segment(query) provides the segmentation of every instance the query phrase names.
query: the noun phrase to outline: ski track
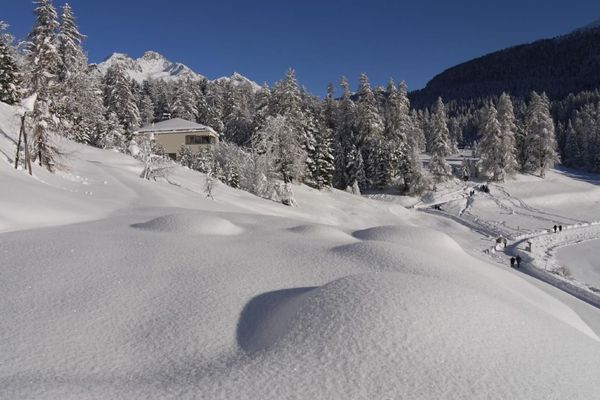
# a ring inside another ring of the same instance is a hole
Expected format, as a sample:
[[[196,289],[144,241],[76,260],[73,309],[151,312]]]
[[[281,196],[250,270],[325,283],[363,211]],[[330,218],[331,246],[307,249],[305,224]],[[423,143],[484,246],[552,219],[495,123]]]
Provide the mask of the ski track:
[[[478,195],[491,200],[498,208],[507,213],[514,214],[535,220],[547,222],[553,225],[561,224],[564,231],[556,233],[548,230],[531,230],[523,234],[518,234],[519,230],[509,226],[503,221],[498,222],[483,219],[469,212],[474,200],[467,196],[465,205],[456,213],[430,208],[421,210],[430,214],[442,216],[453,220],[484,236],[491,238],[502,236],[509,239],[509,244],[504,251],[507,255],[521,255],[524,261],[523,271],[595,306],[600,308],[600,289],[578,281],[568,275],[559,263],[556,257],[557,249],[578,244],[584,242],[600,239],[600,221],[585,221],[549,212],[530,206],[524,201],[513,196],[500,185],[493,184],[494,192],[489,194],[478,192]],[[446,198],[451,194],[455,195],[471,188],[465,188],[449,193],[444,193],[427,206],[447,204],[461,199],[454,198],[444,202],[439,200]],[[495,254],[496,248],[485,250],[495,261],[506,264],[506,259]],[[533,247],[531,252],[525,251],[525,245],[530,241]]]

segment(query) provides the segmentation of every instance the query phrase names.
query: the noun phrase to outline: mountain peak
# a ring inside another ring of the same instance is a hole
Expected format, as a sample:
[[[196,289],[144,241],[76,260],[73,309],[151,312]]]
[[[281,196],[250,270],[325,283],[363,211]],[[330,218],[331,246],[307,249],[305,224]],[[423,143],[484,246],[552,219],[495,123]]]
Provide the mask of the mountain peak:
[[[161,54],[155,51],[146,51],[142,56],[136,59],[132,59],[129,55],[115,52],[101,63],[97,65],[98,70],[103,74],[112,66],[116,64],[122,65],[125,69],[130,78],[141,84],[144,80],[159,79],[171,81],[184,80],[198,80],[205,79],[203,76],[195,72],[187,66],[178,62],[173,62],[169,60]],[[222,77],[212,81],[223,84],[229,82],[236,86],[248,86],[255,92],[261,90],[261,86],[247,78],[238,72],[234,72],[230,77]]]
[[[124,60],[129,60],[130,58],[127,54],[116,52],[114,52],[109,56],[105,58],[101,64],[108,62],[114,62]]]
[[[154,79],[173,80],[184,79],[199,80],[205,78],[196,73],[183,64],[171,62],[158,52],[152,51],[146,51],[142,56],[134,60],[128,55],[121,53],[114,53],[98,65],[98,69],[104,74],[112,65],[121,64],[125,69],[130,78],[140,83],[146,80]]]
[[[164,56],[157,52],[153,51],[146,51],[140,58],[140,60],[166,60],[166,58]]]

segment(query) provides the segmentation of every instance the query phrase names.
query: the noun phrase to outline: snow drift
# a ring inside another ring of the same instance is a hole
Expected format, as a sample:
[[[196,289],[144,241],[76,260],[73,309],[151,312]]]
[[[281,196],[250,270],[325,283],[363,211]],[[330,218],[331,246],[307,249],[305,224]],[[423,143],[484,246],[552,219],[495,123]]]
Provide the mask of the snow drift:
[[[144,223],[133,224],[132,227],[144,230],[156,232],[167,232],[188,234],[209,235],[236,235],[242,233],[243,229],[235,225],[226,219],[218,217],[194,214],[173,214],[159,217]]]

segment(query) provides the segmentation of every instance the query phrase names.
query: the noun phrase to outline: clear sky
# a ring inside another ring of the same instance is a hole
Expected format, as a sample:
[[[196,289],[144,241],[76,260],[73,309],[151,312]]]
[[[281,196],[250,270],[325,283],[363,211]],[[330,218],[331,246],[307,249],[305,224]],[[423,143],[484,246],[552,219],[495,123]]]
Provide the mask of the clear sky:
[[[407,81],[410,90],[421,88],[436,74],[453,65],[502,48],[568,32],[600,18],[600,0],[513,0],[493,1],[478,0],[402,1],[380,0],[361,1],[349,0],[160,0],[70,0],[82,32],[88,36],[85,46],[92,62],[99,62],[114,52],[122,52],[138,58],[145,50],[156,50],[171,60],[181,62],[209,78],[216,78],[237,71],[259,83],[272,83],[282,77],[288,67],[295,67],[299,81],[313,93],[322,95],[328,82],[338,83],[340,75],[347,75],[355,88],[359,73],[367,72],[373,85],[384,85],[390,77]],[[2,0],[0,18],[11,24],[11,32],[20,39],[27,34],[33,22],[32,2],[28,0]],[[61,6],[65,0],[54,0],[55,6]]]

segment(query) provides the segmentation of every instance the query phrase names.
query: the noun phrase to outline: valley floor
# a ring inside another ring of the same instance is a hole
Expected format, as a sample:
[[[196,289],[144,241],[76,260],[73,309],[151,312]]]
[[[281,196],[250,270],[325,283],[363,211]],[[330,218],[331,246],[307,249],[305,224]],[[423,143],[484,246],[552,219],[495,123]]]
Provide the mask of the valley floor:
[[[0,399],[333,399],[434,398],[591,399],[600,392],[600,311],[590,305],[494,260],[480,250],[490,246],[490,238],[451,220],[404,208],[396,202],[377,201],[334,190],[318,191],[302,186],[293,187],[300,207],[290,208],[218,184],[212,200],[205,198],[203,175],[176,167],[166,183],[139,180],[141,166],[129,156],[68,143],[70,171],[51,176],[36,167],[35,178],[11,168],[12,128],[5,117],[0,119],[0,186],[5,189],[0,196],[0,381]],[[551,210],[527,196],[520,180],[492,190],[516,211],[546,218],[561,211],[558,199]],[[471,218],[481,226],[503,226],[513,237],[545,227],[549,221],[517,226],[507,209],[505,225],[486,207],[469,206],[457,197],[457,215],[491,214]],[[591,217],[578,207],[564,224]],[[582,190],[590,183],[555,175]],[[481,204],[497,204],[493,198],[481,196]]]

